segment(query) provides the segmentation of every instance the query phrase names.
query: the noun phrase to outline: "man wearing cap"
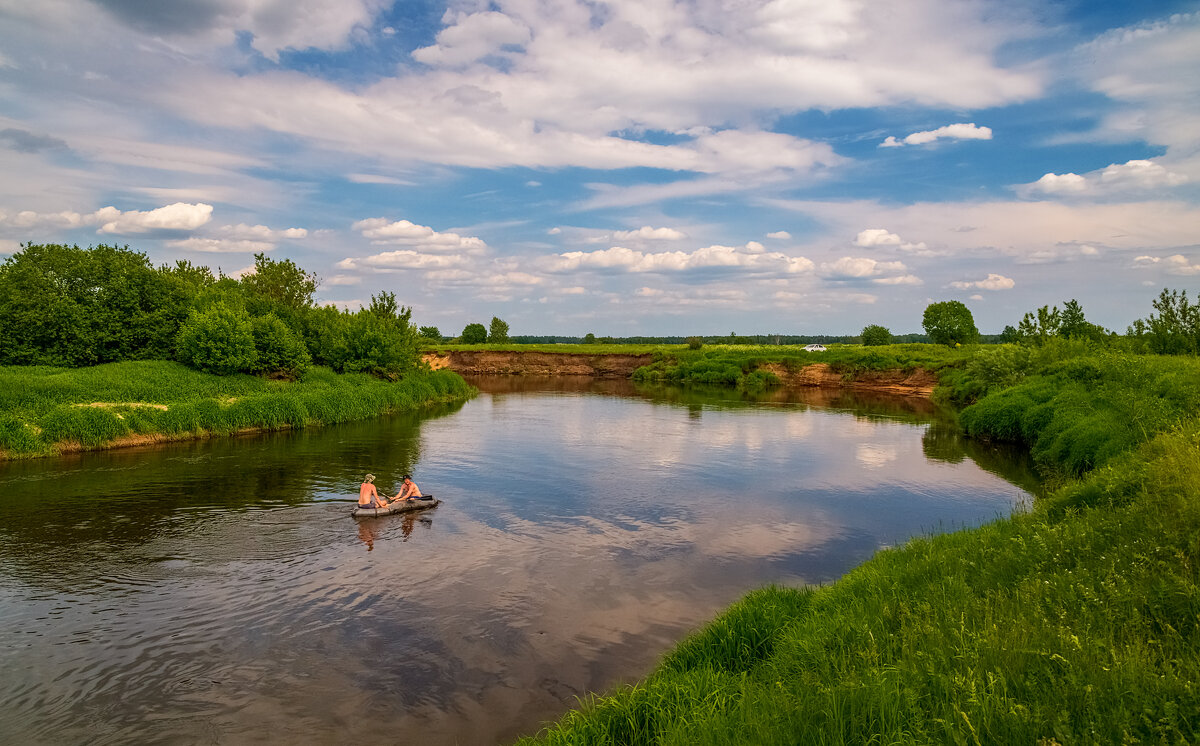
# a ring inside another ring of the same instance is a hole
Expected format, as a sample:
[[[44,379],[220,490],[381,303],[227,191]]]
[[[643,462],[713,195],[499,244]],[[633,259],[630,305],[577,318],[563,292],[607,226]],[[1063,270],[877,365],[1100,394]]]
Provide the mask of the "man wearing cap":
[[[403,480],[403,487],[396,499],[406,499],[406,500],[419,498],[423,496],[417,485],[412,480],[411,475],[404,475]]]
[[[360,493],[358,501],[358,508],[387,508],[387,501],[379,495],[376,488],[373,483],[376,475],[368,474],[364,477],[364,481],[360,486]]]

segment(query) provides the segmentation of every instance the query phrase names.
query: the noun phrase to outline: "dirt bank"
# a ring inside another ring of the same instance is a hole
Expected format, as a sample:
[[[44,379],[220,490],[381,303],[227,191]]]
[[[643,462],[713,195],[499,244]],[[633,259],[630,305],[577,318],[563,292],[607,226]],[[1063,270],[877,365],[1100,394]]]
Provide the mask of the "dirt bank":
[[[638,367],[651,363],[651,355],[553,353],[513,351],[469,351],[457,350],[444,353],[426,353],[423,358],[435,369],[447,368],[462,375],[564,376],[569,375],[583,375],[601,378],[628,378]],[[859,372],[849,381],[827,364],[817,363],[792,371],[779,364],[767,364],[762,369],[775,373],[787,388],[819,387],[828,388],[842,388],[928,398],[939,382],[935,373],[918,368],[908,373],[900,370]]]
[[[601,378],[627,378],[638,368],[651,362],[651,355],[595,355],[571,353],[555,353],[508,351],[467,351],[459,350],[441,354],[425,353],[424,358],[434,370],[446,368],[463,375],[519,375],[542,376],[583,375]]]

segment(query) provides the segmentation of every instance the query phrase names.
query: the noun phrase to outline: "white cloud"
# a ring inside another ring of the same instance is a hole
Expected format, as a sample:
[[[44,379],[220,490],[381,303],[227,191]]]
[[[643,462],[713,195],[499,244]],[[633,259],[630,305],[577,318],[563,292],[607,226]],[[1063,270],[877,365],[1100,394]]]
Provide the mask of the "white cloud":
[[[308,229],[300,228],[290,228],[279,230],[274,230],[262,224],[252,225],[242,224],[222,226],[218,231],[222,236],[233,239],[244,239],[249,240],[272,241],[283,239],[299,239],[308,237]]]
[[[988,140],[992,139],[992,130],[987,126],[980,127],[972,123],[955,123],[932,130],[912,133],[900,140],[892,136],[887,137],[878,147],[882,148],[899,147],[907,145],[918,145],[931,143],[939,139],[967,139]]]
[[[624,231],[616,231],[611,234],[611,239],[619,241],[639,240],[662,240],[673,241],[687,238],[687,234],[674,229],[665,227],[655,228],[648,226],[644,226],[636,230]]]
[[[345,178],[352,183],[363,184],[393,185],[404,186],[415,186],[416,182],[376,174],[360,173],[350,173]]]
[[[857,234],[854,245],[864,248],[881,247],[895,247],[903,251],[914,253],[920,255],[929,255],[933,253],[928,251],[925,242],[912,243],[904,241],[896,234],[883,229],[864,229]]]
[[[427,226],[418,225],[407,220],[390,222],[385,218],[371,218],[353,222],[352,229],[359,232],[374,245],[387,245],[392,244],[413,246],[423,251],[448,253],[452,252],[481,253],[487,250],[487,244],[479,237],[464,236],[451,232],[438,232]]]
[[[1176,254],[1163,258],[1143,255],[1135,258],[1134,262],[1136,267],[1143,267],[1161,265],[1168,274],[1186,276],[1200,274],[1200,263],[1196,263],[1181,254]]]
[[[271,251],[276,248],[276,244],[271,242],[241,239],[232,239],[194,237],[186,239],[169,241],[167,245],[173,248],[204,253],[259,253]]]
[[[1111,164],[1103,169],[1080,175],[1073,173],[1058,174],[1047,173],[1035,182],[1017,187],[1018,193],[1027,196],[1041,194],[1067,196],[1103,196],[1177,187],[1189,181],[1188,177],[1171,171],[1153,160],[1137,159],[1121,164]]]
[[[782,253],[761,251],[761,246],[746,248],[713,245],[690,252],[681,251],[654,253],[647,253],[623,247],[616,247],[590,252],[574,251],[548,257],[544,263],[547,271],[559,273],[583,270],[602,270],[637,273],[648,272],[662,273],[683,272],[718,268],[750,274],[773,274],[777,275],[804,274],[812,271],[813,263],[805,257],[792,257]]]
[[[950,287],[958,289],[968,289],[975,288],[994,291],[1012,289],[1015,285],[1015,281],[1012,279],[999,274],[989,273],[985,279],[976,281],[957,281],[949,283]]]
[[[374,269],[379,270],[423,270],[457,268],[465,265],[464,257],[456,255],[430,254],[408,249],[403,249],[357,258],[347,258],[339,262],[334,266],[344,270]]]
[[[784,230],[767,233],[765,237],[770,239],[781,240],[788,240],[792,239],[792,234]]]
[[[844,256],[832,262],[823,263],[820,268],[821,277],[837,282],[860,280],[866,280],[875,284],[890,285],[915,285],[922,284],[920,279],[913,275],[907,273],[907,267],[900,261],[881,262],[871,258]]]
[[[23,229],[68,229],[95,225],[99,225],[98,234],[133,234],[159,230],[191,230],[201,227],[211,219],[213,207],[207,204],[174,203],[163,207],[147,211],[122,211],[110,205],[89,214],[66,211],[54,213],[41,213],[33,211],[22,211],[12,215],[0,211],[0,226]]]
[[[196,204],[177,203],[147,211],[129,211],[123,212],[112,207],[106,207],[96,213],[102,223],[98,232],[104,234],[135,234],[158,230],[193,230],[206,224],[211,218],[213,210],[212,205],[201,203]]]
[[[412,54],[414,59],[428,65],[454,67],[464,66],[489,55],[500,54],[505,47],[525,45],[530,39],[530,29],[506,14],[491,11],[469,14],[455,14],[452,25],[448,26],[438,33],[435,45],[417,49]]]

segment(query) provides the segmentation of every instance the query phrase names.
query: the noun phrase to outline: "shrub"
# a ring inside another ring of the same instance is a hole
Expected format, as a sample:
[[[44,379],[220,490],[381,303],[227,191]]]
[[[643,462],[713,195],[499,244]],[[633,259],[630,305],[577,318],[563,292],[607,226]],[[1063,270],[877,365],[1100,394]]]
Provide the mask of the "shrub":
[[[181,362],[199,370],[220,375],[228,375],[241,371],[248,371],[253,369],[257,361],[254,336],[251,320],[244,310],[217,303],[206,310],[193,312],[180,330],[177,340],[178,355]]]
[[[862,344],[866,346],[880,346],[892,344],[893,337],[889,329],[883,326],[874,324],[864,327],[861,333]]]
[[[256,373],[275,373],[282,374],[291,379],[295,379],[305,372],[312,362],[309,352],[301,339],[273,313],[253,319],[252,330],[257,356],[257,360],[251,370]]]
[[[700,350],[703,346],[704,342],[702,337],[693,336],[687,338],[686,342],[690,350]]]
[[[466,326],[461,335],[461,342],[464,344],[481,344],[487,341],[487,329],[480,323],[471,323]]]

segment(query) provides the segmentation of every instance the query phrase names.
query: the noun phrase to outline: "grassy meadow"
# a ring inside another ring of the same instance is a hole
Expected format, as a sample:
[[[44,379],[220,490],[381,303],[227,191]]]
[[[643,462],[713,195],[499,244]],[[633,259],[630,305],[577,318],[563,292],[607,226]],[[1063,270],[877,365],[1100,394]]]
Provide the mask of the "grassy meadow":
[[[325,367],[312,367],[298,381],[270,380],[250,375],[218,376],[193,370],[179,363],[161,360],[120,362],[84,368],[64,368],[41,366],[0,366],[0,455],[7,458],[44,456],[65,451],[99,449],[123,441],[193,438],[252,430],[273,430],[358,420],[433,403],[470,397],[475,390],[449,370],[412,374],[395,383],[365,374],[337,374]]]
[[[1052,491],[1028,510],[975,529],[918,539],[880,553],[835,583],[819,588],[766,588],[755,591],[678,645],[644,681],[580,701],[580,707],[521,744],[831,744],[864,743],[1179,744],[1200,742],[1200,362],[1195,358],[1129,355],[1086,344],[1063,342],[1036,348],[1005,346],[972,349],[963,359],[944,364],[938,397],[962,406],[961,422],[973,437],[1025,442],[1051,477]]]

